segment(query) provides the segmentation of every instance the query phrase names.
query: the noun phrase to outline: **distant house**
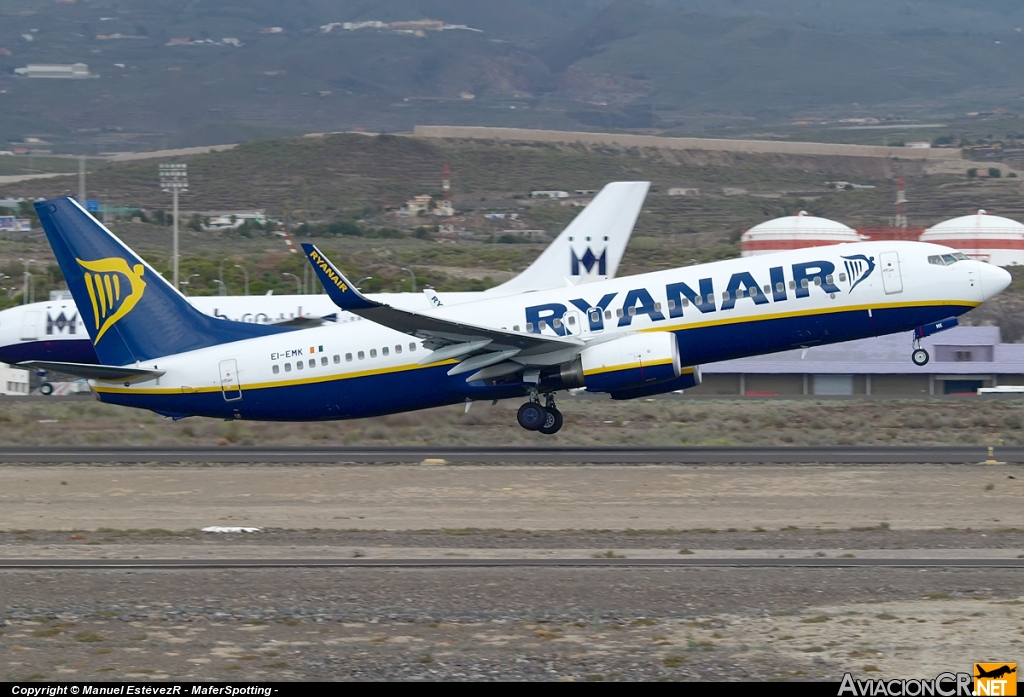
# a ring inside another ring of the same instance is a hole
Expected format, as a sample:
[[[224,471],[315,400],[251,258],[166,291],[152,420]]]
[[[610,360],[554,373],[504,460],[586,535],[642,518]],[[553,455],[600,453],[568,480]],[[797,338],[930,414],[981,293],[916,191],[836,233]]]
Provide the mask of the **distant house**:
[[[568,198],[569,196],[568,192],[556,190],[536,190],[530,192],[530,198],[544,198],[557,199]]]
[[[211,215],[208,222],[202,226],[204,230],[211,231],[230,229],[235,229],[239,227],[247,221],[256,223],[261,225],[266,223],[267,219],[263,213],[259,211],[251,212],[231,212]]]
[[[86,64],[81,63],[73,64],[30,64],[23,68],[17,68],[14,72],[19,75],[31,78],[76,79],[96,78],[100,76],[90,73]]]
[[[696,188],[673,187],[668,190],[668,196],[696,196],[700,194],[700,190]]]

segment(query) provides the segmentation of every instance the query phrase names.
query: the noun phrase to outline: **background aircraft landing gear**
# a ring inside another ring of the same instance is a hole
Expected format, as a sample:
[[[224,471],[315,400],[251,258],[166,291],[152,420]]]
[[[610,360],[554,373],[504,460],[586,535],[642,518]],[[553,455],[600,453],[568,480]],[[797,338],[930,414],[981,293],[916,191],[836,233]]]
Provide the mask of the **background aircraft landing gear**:
[[[560,430],[563,424],[563,418],[561,412],[556,408],[554,400],[553,394],[549,393],[546,397],[545,415],[546,417],[544,423],[536,430],[546,435],[552,435]]]

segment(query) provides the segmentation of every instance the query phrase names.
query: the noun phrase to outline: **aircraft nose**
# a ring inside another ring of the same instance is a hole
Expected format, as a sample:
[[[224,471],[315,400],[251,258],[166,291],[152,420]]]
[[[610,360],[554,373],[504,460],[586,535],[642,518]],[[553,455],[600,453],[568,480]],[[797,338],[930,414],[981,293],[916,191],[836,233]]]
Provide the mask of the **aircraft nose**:
[[[978,262],[979,270],[978,272],[982,291],[982,300],[985,301],[999,294],[1009,286],[1012,280],[1010,273],[1003,268],[989,263],[982,262]]]

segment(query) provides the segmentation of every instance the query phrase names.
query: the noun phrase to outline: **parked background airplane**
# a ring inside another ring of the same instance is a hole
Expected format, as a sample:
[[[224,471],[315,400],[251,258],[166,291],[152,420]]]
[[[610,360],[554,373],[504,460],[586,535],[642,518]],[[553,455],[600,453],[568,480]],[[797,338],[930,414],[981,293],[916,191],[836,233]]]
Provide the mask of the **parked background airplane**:
[[[482,292],[468,292],[372,294],[373,298],[388,304],[413,310],[425,310],[437,303],[452,305],[480,299],[566,286],[582,285],[614,277],[649,189],[650,182],[609,182],[530,266],[511,280]],[[17,363],[30,360],[87,363],[98,362],[81,314],[73,299],[33,303],[0,311],[0,362]],[[342,323],[361,319],[355,315],[340,312],[327,295],[264,295],[260,296],[192,296],[187,301],[203,313],[224,319],[263,324],[277,324],[296,328],[317,326],[325,321]]]
[[[415,311],[388,306],[365,297],[313,245],[303,245],[306,254],[337,306],[371,321],[286,332],[277,327],[218,320],[196,311],[181,295],[70,198],[36,203],[36,209],[78,306],[85,310],[87,327],[102,366],[59,366],[66,372],[89,377],[100,400],[178,417],[193,415],[256,420],[320,420],[352,418],[419,409],[470,400],[529,397],[517,415],[522,427],[552,434],[563,425],[553,393],[578,386],[624,400],[678,389],[699,383],[697,364],[912,330],[918,337],[956,325],[956,318],[1003,290],[1011,282],[1008,272],[937,245],[908,242],[866,242],[737,259],[598,282]]]

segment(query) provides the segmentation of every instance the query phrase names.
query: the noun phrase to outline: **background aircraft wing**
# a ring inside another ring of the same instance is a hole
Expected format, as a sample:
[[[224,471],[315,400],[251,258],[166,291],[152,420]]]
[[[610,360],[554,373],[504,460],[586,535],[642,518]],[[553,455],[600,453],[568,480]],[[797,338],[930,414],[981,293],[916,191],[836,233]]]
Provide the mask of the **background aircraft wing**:
[[[42,361],[27,361],[17,364],[20,367],[58,372],[83,378],[107,382],[124,382],[131,383],[152,380],[164,375],[166,371],[137,368],[130,366],[113,366],[64,362]]]

